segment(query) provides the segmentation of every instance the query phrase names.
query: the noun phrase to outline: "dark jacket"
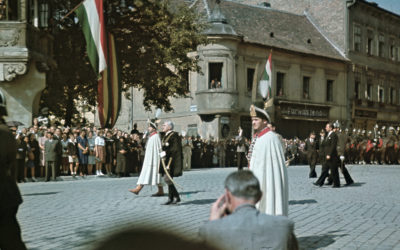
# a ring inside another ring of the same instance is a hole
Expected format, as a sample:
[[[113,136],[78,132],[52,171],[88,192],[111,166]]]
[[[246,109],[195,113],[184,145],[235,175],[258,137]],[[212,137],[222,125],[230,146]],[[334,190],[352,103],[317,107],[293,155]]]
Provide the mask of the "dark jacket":
[[[172,158],[170,166],[170,175],[173,177],[181,176],[182,174],[183,165],[182,158],[183,160],[182,151],[182,145],[180,136],[175,132],[173,131],[163,136],[162,142],[162,148],[164,152],[165,150],[166,156],[164,160],[166,165],[167,166],[171,158]],[[160,173],[164,173],[164,168],[160,167]]]
[[[11,174],[16,167],[16,141],[14,137],[9,130],[2,119],[0,119],[0,183],[0,211],[4,211],[3,209],[15,207],[22,203],[22,199],[17,185],[15,181]]]
[[[325,158],[328,154],[330,156],[330,160],[334,160],[338,156],[337,151],[337,146],[338,138],[336,133],[335,132],[331,132],[331,133],[326,135],[324,142],[324,154]]]

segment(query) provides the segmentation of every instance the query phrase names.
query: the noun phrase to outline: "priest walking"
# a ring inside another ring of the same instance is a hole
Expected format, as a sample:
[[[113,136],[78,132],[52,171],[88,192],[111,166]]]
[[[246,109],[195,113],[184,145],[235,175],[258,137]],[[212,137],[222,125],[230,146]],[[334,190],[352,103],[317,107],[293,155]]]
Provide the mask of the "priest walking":
[[[272,131],[267,126],[270,121],[268,113],[264,110],[252,105],[250,109],[250,114],[254,131],[252,142],[249,149],[248,158],[250,162],[250,169],[258,179],[260,183],[263,195],[259,203],[256,204],[259,211],[267,214],[288,216],[288,180],[286,167],[283,149],[279,137]]]

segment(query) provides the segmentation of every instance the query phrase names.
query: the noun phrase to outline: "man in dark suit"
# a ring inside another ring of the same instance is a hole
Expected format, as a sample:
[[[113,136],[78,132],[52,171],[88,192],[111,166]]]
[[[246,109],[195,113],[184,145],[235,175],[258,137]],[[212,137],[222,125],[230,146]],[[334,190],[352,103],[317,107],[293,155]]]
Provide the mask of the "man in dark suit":
[[[335,122],[337,123],[334,123],[334,132],[337,134],[338,140],[337,144],[338,160],[337,162],[346,182],[346,186],[352,185],[354,182],[347,169],[344,162],[345,158],[345,150],[346,144],[348,140],[348,136],[340,130],[340,126],[339,122]]]
[[[326,131],[326,135],[322,143],[324,150],[323,154],[324,156],[324,161],[325,161],[322,165],[322,171],[320,176],[318,180],[313,185],[323,186],[325,180],[329,175],[329,171],[330,171],[334,189],[340,187],[340,182],[338,172],[338,161],[337,146],[338,138],[336,134],[333,130],[333,124],[327,123],[325,129]]]
[[[45,155],[46,162],[45,165],[45,181],[49,181],[50,177],[49,172],[51,167],[52,179],[54,181],[56,181],[56,167],[58,156],[61,152],[62,154],[62,147],[60,141],[53,137],[53,134],[51,134],[51,138],[48,140],[46,140],[44,145],[45,149],[44,151]]]
[[[163,160],[169,174],[171,178],[181,176],[183,167],[182,146],[181,139],[177,132],[173,131],[174,125],[171,121],[165,121],[162,127],[162,130],[165,134],[162,140],[162,148],[165,153],[165,156]],[[165,205],[175,204],[181,201],[179,194],[174,184],[172,179],[169,178],[165,171],[163,167],[160,167],[160,172],[164,177],[165,182],[168,184],[168,200]]]
[[[305,144],[305,148],[304,148],[307,154],[307,159],[310,166],[309,178],[316,178],[317,176],[315,169],[316,163],[317,163],[318,155],[317,151],[318,149],[318,143],[316,140],[316,136],[314,131],[313,130],[310,134],[309,138],[306,139]]]
[[[277,216],[261,213],[255,208],[255,204],[259,201],[262,195],[259,182],[252,172],[247,170],[242,170],[230,174],[225,181],[225,193],[218,198],[211,208],[210,217],[208,222],[200,228],[199,233],[200,238],[207,243],[211,243],[224,249],[289,249],[298,249],[297,241],[293,232],[294,222],[283,216]]]
[[[16,150],[17,150],[15,138],[6,125],[3,117],[7,115],[6,102],[5,97],[0,90],[0,168],[0,249],[9,250],[19,250],[26,249],[21,237],[21,231],[16,216],[19,205],[23,202],[13,174],[15,172],[16,164]]]

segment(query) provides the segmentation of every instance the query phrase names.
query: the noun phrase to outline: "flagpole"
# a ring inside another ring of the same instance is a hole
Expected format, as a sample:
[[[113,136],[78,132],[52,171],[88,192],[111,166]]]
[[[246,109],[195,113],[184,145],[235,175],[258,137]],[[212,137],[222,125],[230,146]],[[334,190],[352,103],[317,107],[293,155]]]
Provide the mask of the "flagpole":
[[[61,20],[62,21],[70,15],[81,5],[82,5],[85,0],[84,0],[77,5],[63,17]]]

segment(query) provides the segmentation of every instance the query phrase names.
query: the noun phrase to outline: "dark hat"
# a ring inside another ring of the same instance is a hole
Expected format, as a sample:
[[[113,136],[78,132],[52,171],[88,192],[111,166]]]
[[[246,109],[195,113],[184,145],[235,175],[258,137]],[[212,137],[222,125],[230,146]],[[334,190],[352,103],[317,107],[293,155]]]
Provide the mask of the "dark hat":
[[[269,121],[267,122],[271,122],[271,120],[266,110],[259,108],[253,104],[250,107],[250,116],[253,117],[257,117]]]

